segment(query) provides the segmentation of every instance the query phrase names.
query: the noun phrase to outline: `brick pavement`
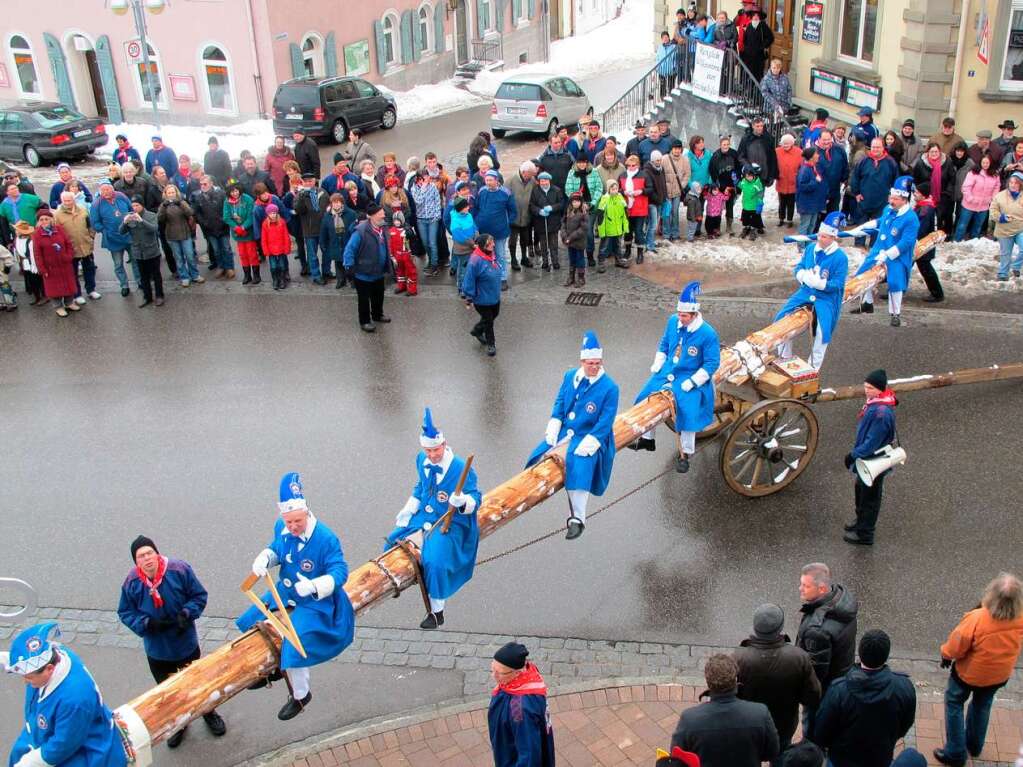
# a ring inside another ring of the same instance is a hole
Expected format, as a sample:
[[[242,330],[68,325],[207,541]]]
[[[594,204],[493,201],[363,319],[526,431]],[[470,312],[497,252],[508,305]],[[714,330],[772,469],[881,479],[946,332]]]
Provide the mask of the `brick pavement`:
[[[554,727],[557,763],[571,767],[615,767],[619,765],[653,766],[656,748],[667,745],[682,710],[697,704],[700,687],[668,683],[618,686],[605,686],[553,695],[549,702]],[[272,756],[258,763],[280,767],[333,767],[344,764],[353,767],[488,767],[493,764],[486,726],[486,699],[472,705],[442,710],[431,715],[350,728],[315,743]],[[995,709],[982,758],[972,761],[973,767],[991,767],[1013,763],[1023,735],[1023,711]],[[916,725],[897,748],[914,746],[927,755],[941,743],[942,715],[941,705],[923,701],[918,705]]]

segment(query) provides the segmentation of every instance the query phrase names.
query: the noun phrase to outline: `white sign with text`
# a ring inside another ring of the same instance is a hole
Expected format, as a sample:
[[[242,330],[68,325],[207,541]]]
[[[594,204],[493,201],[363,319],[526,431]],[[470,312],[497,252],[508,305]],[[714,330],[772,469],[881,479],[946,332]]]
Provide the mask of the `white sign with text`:
[[[724,50],[709,45],[699,44],[696,49],[695,64],[692,79],[692,93],[696,96],[711,101],[718,101],[721,87],[721,76],[725,54]]]

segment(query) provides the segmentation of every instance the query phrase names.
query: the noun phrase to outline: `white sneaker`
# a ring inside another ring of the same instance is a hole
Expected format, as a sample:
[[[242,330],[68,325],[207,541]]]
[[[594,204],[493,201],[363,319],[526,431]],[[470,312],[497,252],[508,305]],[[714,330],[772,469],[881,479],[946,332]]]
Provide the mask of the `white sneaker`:
[[[180,284],[182,285],[180,286],[186,288],[190,286],[190,281],[188,280],[182,280]]]
[[[74,300],[76,304],[80,306],[86,304],[86,298],[83,296],[79,296],[74,299]]]
[[[197,284],[202,284],[206,282],[205,278],[200,275],[196,278],[195,278],[194,282]]]
[[[88,294],[88,297],[93,300],[98,300],[102,297],[100,293],[94,290]]]

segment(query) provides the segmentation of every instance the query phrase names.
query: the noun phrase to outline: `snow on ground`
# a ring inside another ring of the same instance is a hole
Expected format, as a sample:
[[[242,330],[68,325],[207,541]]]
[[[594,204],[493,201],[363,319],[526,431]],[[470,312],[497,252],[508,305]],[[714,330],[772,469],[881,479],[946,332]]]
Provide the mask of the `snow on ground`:
[[[151,145],[151,136],[160,134],[165,144],[173,148],[178,154],[185,153],[194,161],[201,162],[210,136],[216,136],[222,148],[228,152],[232,159],[237,159],[244,148],[259,154],[264,153],[273,143],[274,134],[271,121],[255,119],[229,126],[201,126],[165,125],[157,129],[153,124],[139,123],[109,124],[106,129],[109,139],[107,144],[97,150],[97,157],[109,159],[117,147],[114,137],[123,133],[144,158]]]

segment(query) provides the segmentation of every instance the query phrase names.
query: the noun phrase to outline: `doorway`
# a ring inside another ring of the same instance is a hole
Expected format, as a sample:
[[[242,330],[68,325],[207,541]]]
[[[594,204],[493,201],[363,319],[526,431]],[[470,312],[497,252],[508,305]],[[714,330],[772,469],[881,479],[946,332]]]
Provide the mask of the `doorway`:
[[[65,46],[68,73],[78,110],[87,116],[100,118],[105,120],[109,119],[109,113],[105,99],[100,70],[93,42],[82,33],[70,33],[65,40]]]
[[[466,0],[457,0],[454,10],[455,17],[456,59],[456,65],[461,65],[469,62],[469,58],[468,21],[466,4]]]
[[[767,0],[763,4],[764,12],[767,16],[766,22],[770,23],[775,39],[770,52],[772,57],[781,59],[783,66],[783,71],[789,72],[793,56],[793,45],[796,23],[796,15],[795,0]]]

